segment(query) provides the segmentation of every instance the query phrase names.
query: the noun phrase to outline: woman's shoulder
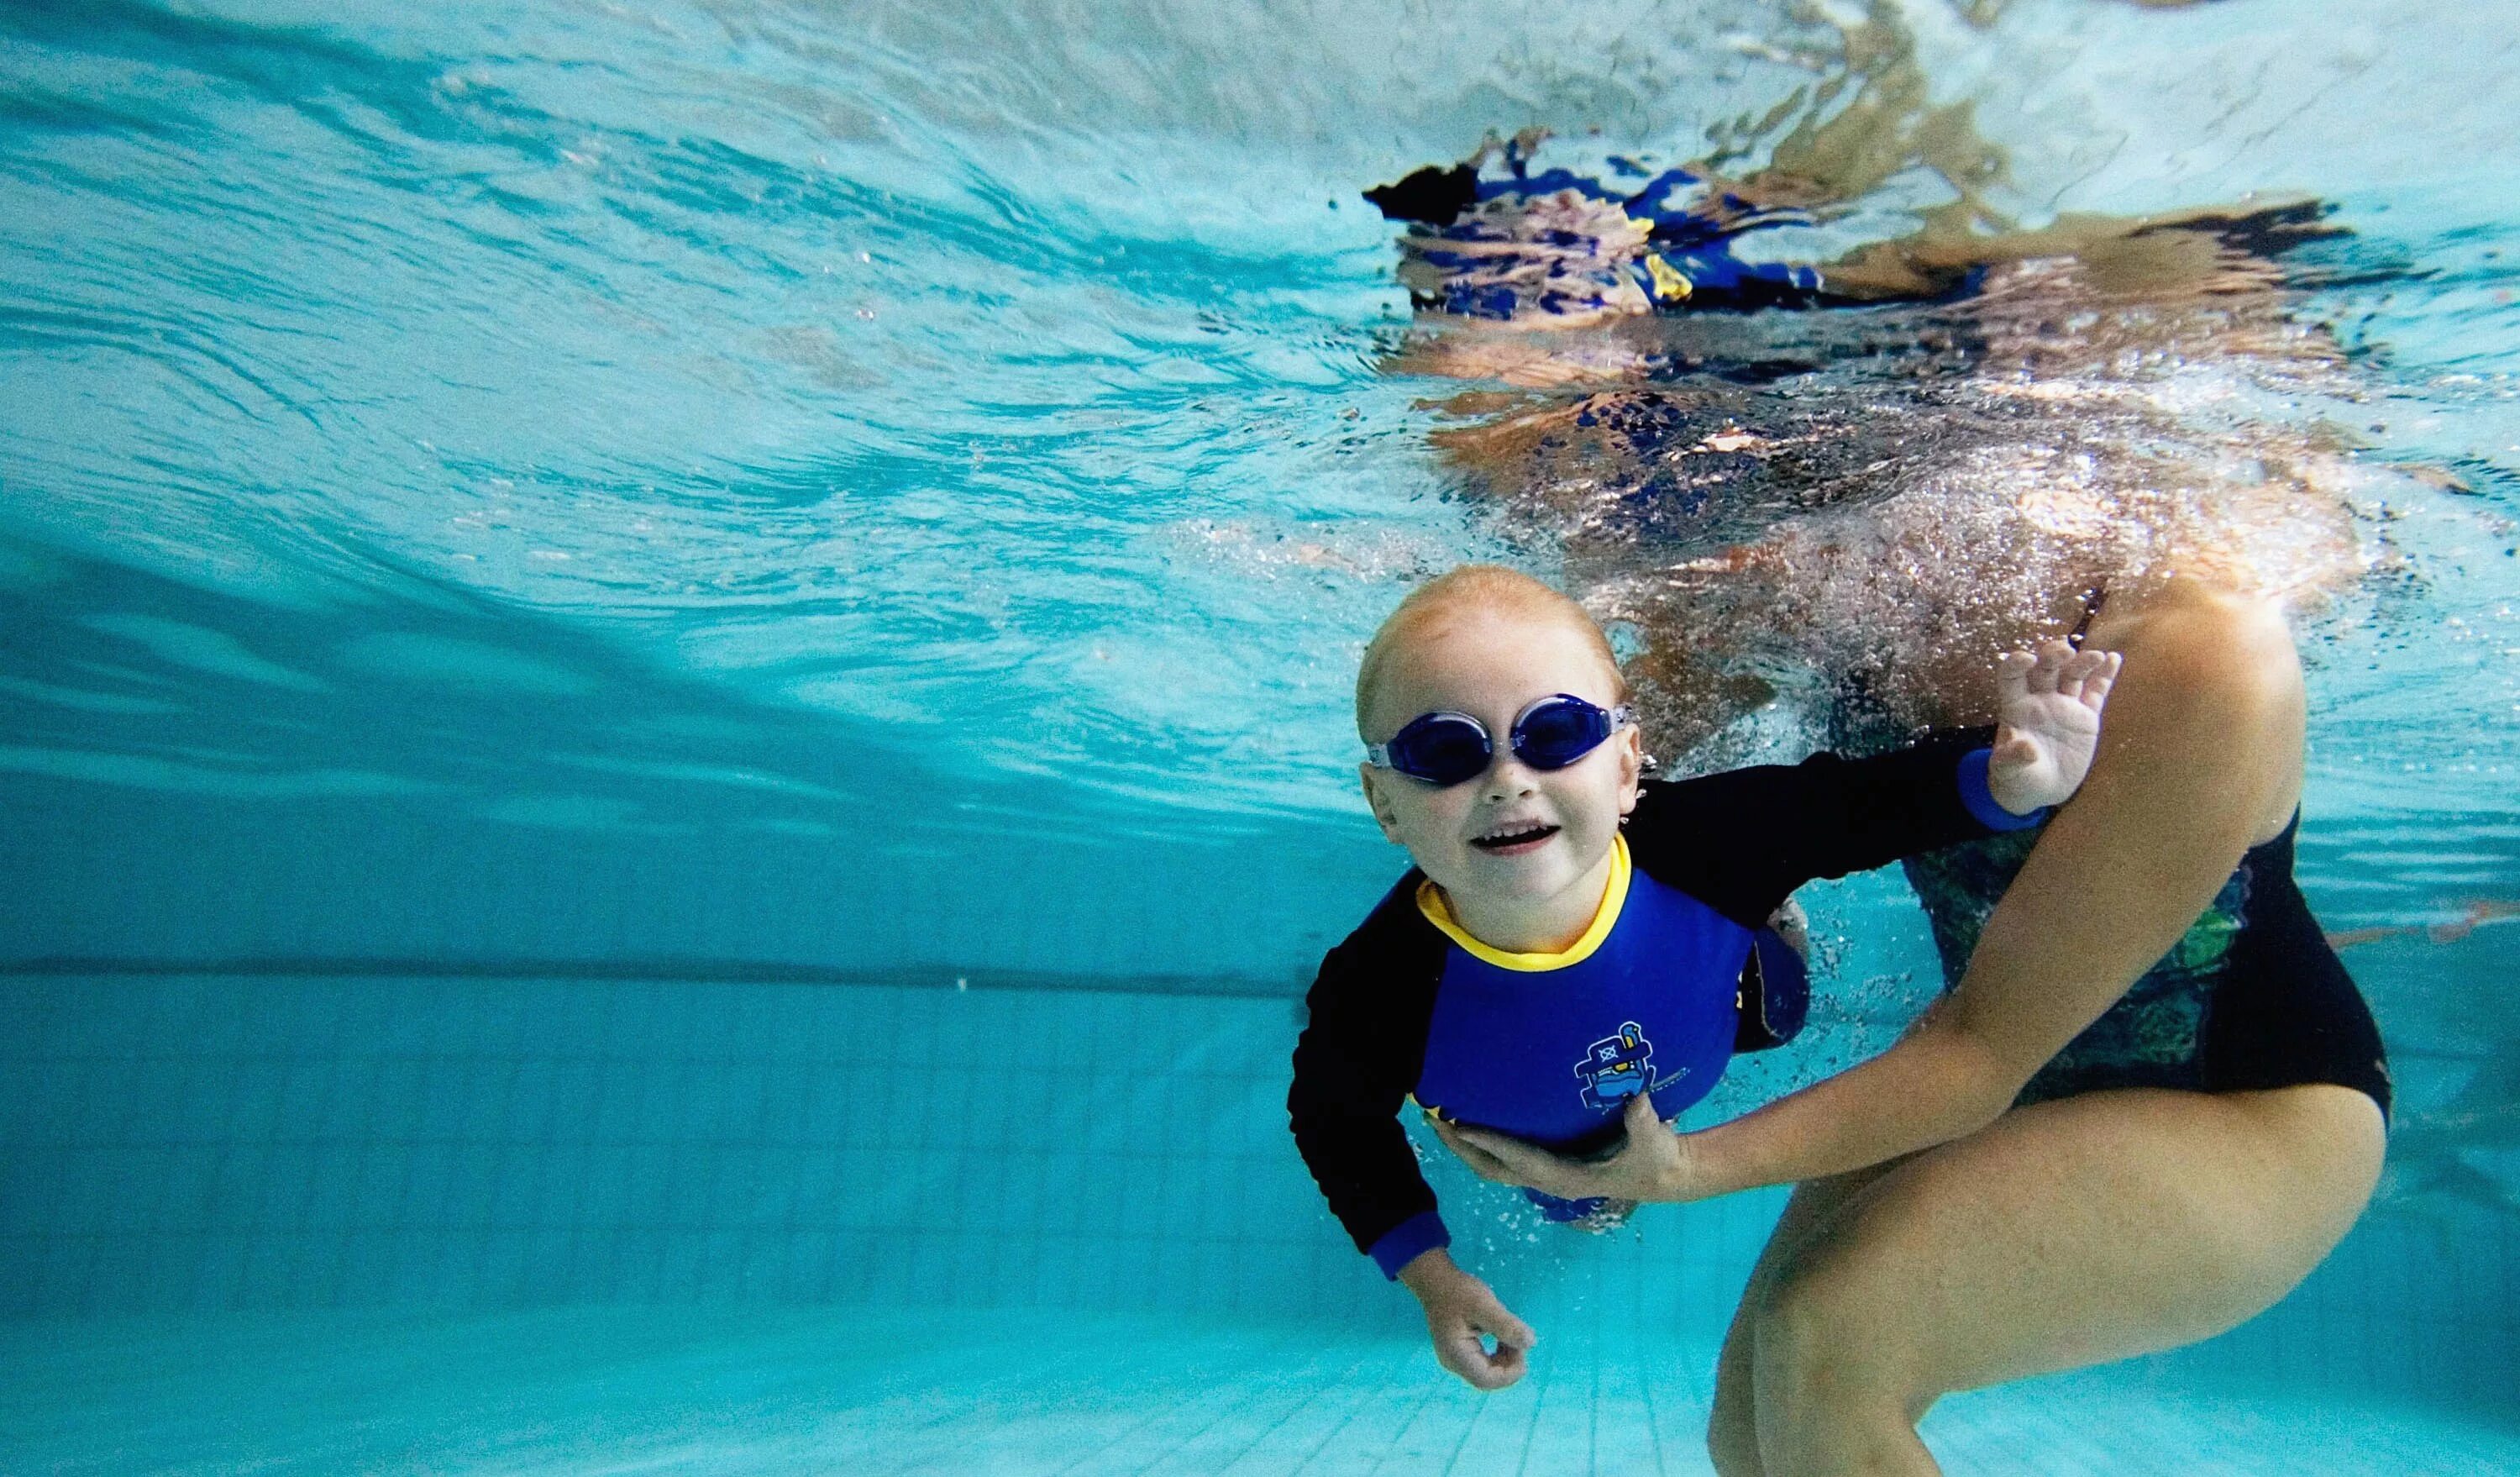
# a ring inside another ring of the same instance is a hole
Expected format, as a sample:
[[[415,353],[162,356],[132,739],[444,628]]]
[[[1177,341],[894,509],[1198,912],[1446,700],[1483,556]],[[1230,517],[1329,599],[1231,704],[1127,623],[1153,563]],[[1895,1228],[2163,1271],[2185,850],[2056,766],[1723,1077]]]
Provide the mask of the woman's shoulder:
[[[2123,621],[2095,626],[2092,641],[2122,652],[2126,665],[2111,694],[2101,741],[2103,754],[2121,753],[2154,771],[2157,779],[2210,777],[2223,792],[2250,794],[2250,841],[2263,842],[2282,829],[2299,801],[2307,696],[2301,665],[2283,610],[2269,599],[2197,580],[2175,580],[2164,585]]]
[[[2290,626],[2281,605],[2263,595],[2193,577],[2176,577],[2151,590],[2119,620],[2098,622],[2092,634],[2092,645],[2124,653],[2134,676],[2157,686],[2191,691],[2208,688],[2235,699],[2286,699],[2300,691],[2302,675]]]

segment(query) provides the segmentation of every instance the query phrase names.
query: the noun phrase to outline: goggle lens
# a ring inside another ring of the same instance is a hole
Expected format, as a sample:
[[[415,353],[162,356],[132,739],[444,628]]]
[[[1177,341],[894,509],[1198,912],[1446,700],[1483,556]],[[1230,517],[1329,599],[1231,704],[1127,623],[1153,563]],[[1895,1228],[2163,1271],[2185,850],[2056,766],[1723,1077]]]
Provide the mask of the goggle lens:
[[[1544,771],[1568,767],[1602,742],[1611,733],[1611,714],[1581,699],[1553,698],[1525,712],[1516,722],[1512,737],[1514,751],[1527,765]]]
[[[1486,771],[1492,752],[1489,737],[1481,725],[1463,715],[1431,712],[1414,720],[1387,745],[1390,767],[1442,787],[1461,783]]]
[[[1420,715],[1402,728],[1388,744],[1369,748],[1371,761],[1438,786],[1451,786],[1475,778],[1486,771],[1494,750],[1486,728],[1464,713],[1435,712]],[[1535,702],[1516,717],[1511,736],[1512,750],[1523,763],[1536,770],[1552,771],[1571,766],[1597,747],[1629,719],[1625,707],[1609,712],[1571,694],[1560,694]]]

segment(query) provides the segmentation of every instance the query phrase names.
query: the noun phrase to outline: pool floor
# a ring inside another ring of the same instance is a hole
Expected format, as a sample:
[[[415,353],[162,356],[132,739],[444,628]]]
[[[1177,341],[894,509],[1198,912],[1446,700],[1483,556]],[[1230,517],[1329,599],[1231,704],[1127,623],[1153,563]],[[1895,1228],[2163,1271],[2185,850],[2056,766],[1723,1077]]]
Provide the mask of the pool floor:
[[[0,1324],[0,1468],[16,1472],[406,1472],[1135,1474],[1685,1474],[1710,1471],[1700,1443],[1713,1353],[1703,1346],[1573,1331],[1548,1346],[1521,1386],[1484,1398],[1440,1375],[1417,1343],[1340,1339],[1295,1328],[1197,1327],[1154,1318],[809,1309],[579,1308],[498,1315],[403,1312]],[[2166,1392],[2122,1366],[1948,1400],[1926,1422],[1927,1439],[1952,1474],[2476,1474],[2520,1472],[2520,1433],[2448,1412]]]

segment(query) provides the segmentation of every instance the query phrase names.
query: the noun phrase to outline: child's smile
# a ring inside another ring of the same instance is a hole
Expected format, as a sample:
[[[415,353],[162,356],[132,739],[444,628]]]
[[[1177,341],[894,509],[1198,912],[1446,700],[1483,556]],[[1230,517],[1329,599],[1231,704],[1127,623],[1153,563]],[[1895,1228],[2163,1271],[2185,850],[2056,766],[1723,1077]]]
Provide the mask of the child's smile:
[[[1536,852],[1551,839],[1560,833],[1561,828],[1546,822],[1517,820],[1501,823],[1483,834],[1473,837],[1470,844],[1491,855],[1500,856],[1525,856]]]

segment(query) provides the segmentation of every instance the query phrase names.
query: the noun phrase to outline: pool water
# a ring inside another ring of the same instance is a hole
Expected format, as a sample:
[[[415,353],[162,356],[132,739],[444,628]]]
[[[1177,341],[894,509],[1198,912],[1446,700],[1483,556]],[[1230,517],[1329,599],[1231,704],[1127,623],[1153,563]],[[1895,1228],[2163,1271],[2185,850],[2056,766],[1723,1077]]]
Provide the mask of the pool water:
[[[1854,16],[1734,3],[1524,7],[514,3],[451,8],[94,0],[0,14],[0,1466],[13,1470],[1699,1471],[1714,1343],[1779,1196],[1650,1209],[1624,1234],[1579,1239],[1430,1159],[1462,1243],[1544,1337],[1530,1381],[1482,1399],[1435,1370],[1415,1315],[1330,1223],[1284,1136],[1285,1061],[1311,967],[1401,866],[1356,804],[1348,692],[1361,643],[1410,581],[1473,557],[1566,568],[1549,528],[1499,516],[1431,448],[1457,385],[1394,370],[1410,327],[1389,228],[1357,192],[1530,123],[1575,157],[1777,150],[1780,102],[1835,117]],[[2290,315],[2333,336],[2340,361],[2273,390],[2200,361],[2164,372],[2192,425],[2268,425],[2333,451],[2371,575],[2303,636],[2314,708],[2301,879],[2387,1032],[2402,1097],[2391,1168],[2364,1223],[2283,1305],[2198,1349],[1952,1399],[1923,1427],[1949,1471],[2484,1472],[2520,1469],[2520,332],[2506,143],[2520,117],[2520,43],[2477,6],[1911,2],[1873,13],[1894,147],[1848,209],[1767,247],[1805,260],[1912,231],[1977,153],[1966,188],[2017,223],[2313,197],[2346,232],[2303,258]],[[1738,1068],[1691,1121],[1731,1114],[1885,1044],[1939,977],[1913,899],[1885,874],[1809,890],[1824,963],[1812,1036]]]

